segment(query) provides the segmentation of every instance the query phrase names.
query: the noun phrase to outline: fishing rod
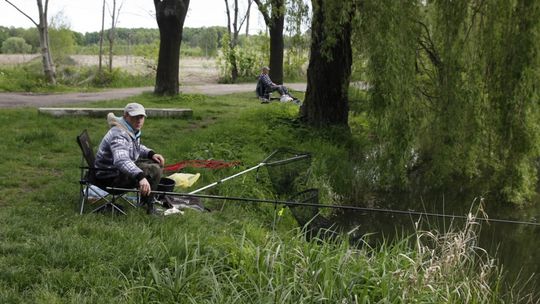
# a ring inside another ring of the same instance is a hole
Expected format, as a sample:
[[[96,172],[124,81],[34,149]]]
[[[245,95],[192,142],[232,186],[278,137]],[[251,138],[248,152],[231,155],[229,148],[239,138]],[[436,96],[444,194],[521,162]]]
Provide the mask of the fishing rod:
[[[443,214],[435,213],[414,211],[379,208],[360,207],[356,206],[338,205],[327,205],[315,203],[269,199],[248,198],[224,196],[203,194],[185,193],[162,191],[152,191],[152,193],[156,194],[176,196],[191,197],[205,198],[223,200],[230,200],[239,201],[247,203],[267,203],[279,205],[294,206],[299,206],[334,209],[360,211],[401,214],[410,215],[425,216],[458,219],[469,219],[469,216]],[[476,218],[476,220],[487,222],[493,222],[525,225],[540,226],[540,223],[533,222],[519,221],[504,219],[496,219]],[[107,190],[113,190],[131,192],[141,192],[137,189],[132,189],[111,187],[107,187]]]
[[[205,186],[189,192],[189,194],[194,194],[215,186],[220,184],[226,181],[234,178],[254,170],[257,170],[262,167],[270,165],[279,165],[299,160],[309,158],[312,156],[306,153],[300,153],[300,152],[292,157],[286,159],[282,159],[273,161],[268,161],[279,152],[286,151],[282,149],[279,149],[272,152],[271,154],[258,164],[243,171],[237,173],[233,175],[222,179]]]

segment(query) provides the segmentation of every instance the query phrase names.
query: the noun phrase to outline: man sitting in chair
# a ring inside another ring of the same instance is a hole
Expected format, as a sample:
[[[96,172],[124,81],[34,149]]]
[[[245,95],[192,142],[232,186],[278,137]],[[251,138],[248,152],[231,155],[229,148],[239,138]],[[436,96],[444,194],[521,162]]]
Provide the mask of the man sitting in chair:
[[[162,155],[156,153],[147,147],[140,143],[140,139],[142,132],[141,130],[145,122],[146,114],[144,107],[140,104],[136,103],[130,103],[125,106],[123,117],[112,122],[112,126],[102,140],[96,155],[95,166],[98,169],[106,169],[96,171],[96,178],[98,183],[103,186],[123,188],[131,188],[138,187],[142,196],[142,202],[146,205],[148,214],[153,212],[153,198],[151,191],[157,189],[162,173],[162,169],[164,165],[165,161]]]
[[[262,72],[259,77],[259,81],[263,84],[265,93],[266,92],[270,92],[277,91],[280,93],[280,101],[284,102],[289,101],[293,101],[294,99],[289,93],[287,88],[283,85],[280,85],[273,83],[268,74],[270,70],[270,68],[266,66],[262,68]],[[269,102],[269,100],[266,100],[262,102]]]

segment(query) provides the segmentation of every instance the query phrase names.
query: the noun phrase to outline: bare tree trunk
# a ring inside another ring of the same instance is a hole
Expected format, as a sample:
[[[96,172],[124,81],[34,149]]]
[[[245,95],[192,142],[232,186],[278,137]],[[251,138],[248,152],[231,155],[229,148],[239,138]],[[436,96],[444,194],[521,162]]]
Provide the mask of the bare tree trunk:
[[[231,16],[229,4],[228,0],[225,0],[227,18],[228,22],[227,26],[230,39],[229,45],[230,51],[228,61],[231,66],[231,81],[235,83],[238,78],[239,74],[238,64],[236,54],[236,48],[238,44],[239,40],[239,34],[243,24],[248,18],[248,14],[245,15],[239,23],[239,13],[238,0],[234,0],[234,7],[233,5],[234,15],[232,19]],[[251,4],[251,0],[248,0],[249,5]]]
[[[156,81],[154,93],[160,95],[177,95],[179,92],[179,64],[180,50],[183,31],[183,26],[189,5],[190,0],[154,0],[156,12],[156,18],[160,33],[160,43],[158,63],[156,75]]]
[[[239,11],[238,6],[238,0],[234,0],[234,12],[233,27],[234,31],[233,34],[234,38],[232,39],[237,45],[238,39],[238,15]]]
[[[108,66],[109,72],[112,72],[113,64],[113,47],[114,43],[115,35],[116,13],[116,0],[113,0],[113,5],[111,17],[111,27],[108,33],[109,47],[109,61]]]
[[[45,1],[45,7],[43,7],[41,0],[37,0],[39,15],[40,22],[38,27],[40,40],[41,50],[44,73],[49,83],[56,84],[56,72],[52,57],[50,50],[50,46],[48,30],[47,14],[48,8],[48,0]]]
[[[233,27],[233,31],[230,43],[231,43],[231,50],[235,50],[238,43],[239,30],[238,27],[238,0],[234,0],[234,12]],[[239,73],[238,68],[238,64],[236,55],[236,51],[232,51],[231,54],[233,57],[231,61],[232,67],[232,75],[231,73],[232,81],[235,82],[238,78]]]
[[[41,0],[37,0],[37,3],[39,15],[39,23],[35,22],[29,15],[25,13],[21,10],[15,5],[8,0],[4,0],[9,4],[26,17],[37,27],[39,35],[40,47],[40,51],[42,59],[42,65],[45,76],[49,84],[56,84],[56,73],[55,68],[52,57],[50,52],[49,43],[47,16],[48,8],[48,0],[46,0],[44,6]]]
[[[238,14],[237,5],[237,0],[235,0],[235,4],[234,8],[235,10],[235,14],[233,19],[231,19],[230,12],[229,3],[228,5],[228,0],[225,0],[227,18],[228,22],[227,26],[230,39],[229,44],[230,51],[228,60],[231,66],[231,80],[234,84],[238,77],[238,70],[236,56],[235,51],[236,53],[236,45],[235,34],[237,30],[237,12]]]
[[[98,73],[100,74],[102,73],[102,69],[103,49],[104,30],[105,18],[105,10],[106,0],[103,0],[102,13],[102,20],[100,36],[99,47],[99,56]]]
[[[251,7],[253,0],[248,0],[248,6],[246,14],[246,37],[250,36],[249,35],[250,17],[250,13]]]
[[[232,31],[231,26],[231,20],[230,11],[229,7],[228,0],[224,0],[225,2],[226,7],[227,23],[227,27],[229,35],[231,35]]]

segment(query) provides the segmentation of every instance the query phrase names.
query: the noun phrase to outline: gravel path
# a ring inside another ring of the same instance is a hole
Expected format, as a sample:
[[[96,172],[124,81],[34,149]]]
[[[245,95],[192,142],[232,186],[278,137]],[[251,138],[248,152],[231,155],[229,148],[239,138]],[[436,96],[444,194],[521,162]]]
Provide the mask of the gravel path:
[[[142,87],[140,88],[130,88],[114,89],[90,93],[70,93],[50,94],[28,93],[0,93],[0,108],[33,107],[66,106],[82,103],[105,100],[120,99],[138,95],[144,92],[150,92],[154,89],[151,87]],[[251,84],[214,84],[194,85],[180,86],[181,93],[193,94],[222,95],[234,93],[251,92],[255,95],[255,83]],[[306,83],[292,83],[285,85],[294,91],[305,91],[306,87]]]

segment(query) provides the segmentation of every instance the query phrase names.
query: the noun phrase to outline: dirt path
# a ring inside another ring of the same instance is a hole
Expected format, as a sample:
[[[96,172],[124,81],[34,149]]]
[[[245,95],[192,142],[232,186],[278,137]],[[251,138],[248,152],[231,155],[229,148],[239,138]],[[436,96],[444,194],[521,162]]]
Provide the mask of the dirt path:
[[[0,108],[29,107],[68,106],[74,104],[106,100],[127,98],[128,97],[138,95],[144,92],[150,92],[154,89],[151,87],[143,87],[139,88],[130,88],[114,89],[90,93],[72,93],[50,94],[22,93],[0,93]],[[180,86],[181,93],[193,94],[222,95],[234,93],[251,92],[255,95],[255,84],[214,84],[194,85]],[[293,83],[285,85],[291,89],[298,91],[305,91],[306,83]]]

